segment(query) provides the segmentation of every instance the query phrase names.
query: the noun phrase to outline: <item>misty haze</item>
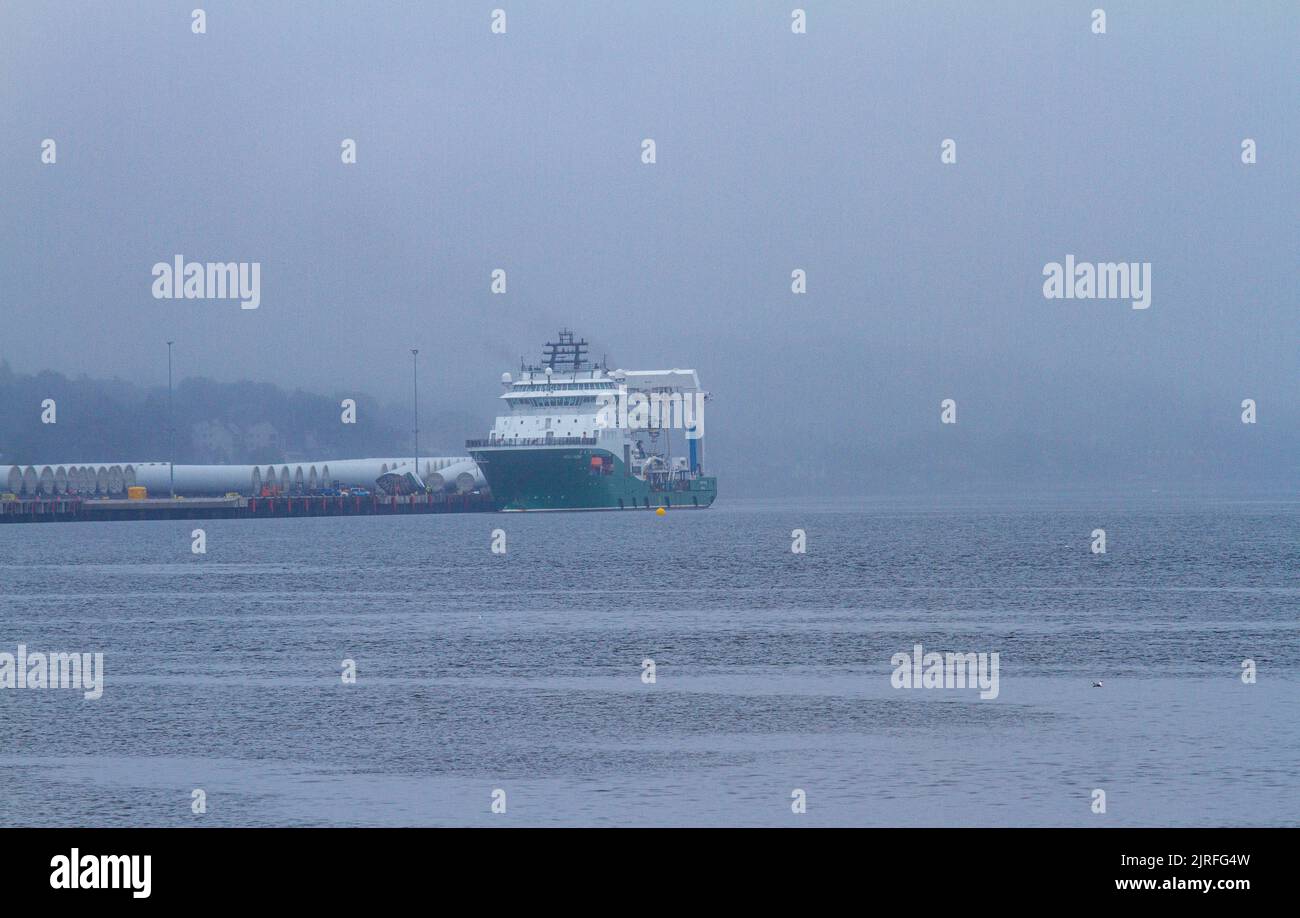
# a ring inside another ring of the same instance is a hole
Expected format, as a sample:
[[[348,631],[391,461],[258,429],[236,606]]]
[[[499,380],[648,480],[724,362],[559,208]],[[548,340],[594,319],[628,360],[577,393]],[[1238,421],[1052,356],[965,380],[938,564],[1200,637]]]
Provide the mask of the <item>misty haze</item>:
[[[682,10],[575,5],[560,16],[535,3],[512,12],[510,35],[491,35],[478,9],[409,9],[396,31],[382,18],[342,8],[220,8],[220,28],[177,44],[165,16],[131,17],[105,7],[6,5],[0,127],[0,306],[4,314],[0,400],[0,463],[165,459],[166,340],[175,340],[177,462],[289,461],[319,449],[338,456],[404,454],[411,449],[409,347],[421,347],[421,430],[430,449],[453,455],[492,425],[499,379],[567,325],[615,368],[693,367],[709,392],[709,456],[722,496],[1094,490],[1222,493],[1293,490],[1299,446],[1298,354],[1295,17],[1278,4],[1242,13],[1213,6],[1168,26],[1177,4],[1143,4],[1102,38],[1062,26],[1077,11],[1063,3],[1026,18],[1015,5],[909,7],[907,15],[849,4],[828,6],[799,45],[751,4],[705,4]],[[1150,263],[1150,307],[1139,312],[1120,299],[1045,299],[1043,266],[1065,259]],[[175,258],[261,264],[260,301],[154,298],[152,266]],[[339,429],[338,402],[350,396],[364,405],[355,428]],[[1261,72],[1287,76],[1267,93],[1242,93]],[[58,400],[61,424],[40,424],[41,399]],[[1259,143],[1258,162],[1243,166],[1238,145],[1247,135]],[[41,163],[41,139],[57,140],[57,165]],[[1258,403],[1258,424],[1239,422],[1245,398]],[[956,425],[939,423],[944,398],[958,404]],[[506,271],[506,293],[491,293],[493,270]],[[642,139],[656,141],[654,165],[642,163]],[[806,293],[792,293],[793,271],[805,271]],[[341,161],[343,139],[354,142],[355,164]]]

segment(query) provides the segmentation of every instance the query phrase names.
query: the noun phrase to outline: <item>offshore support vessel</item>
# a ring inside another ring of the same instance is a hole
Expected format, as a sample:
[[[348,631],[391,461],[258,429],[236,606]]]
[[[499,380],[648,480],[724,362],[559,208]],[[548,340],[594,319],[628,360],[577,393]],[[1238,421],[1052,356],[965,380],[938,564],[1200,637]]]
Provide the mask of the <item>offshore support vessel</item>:
[[[540,365],[521,364],[518,376],[502,374],[502,410],[487,438],[467,441],[467,449],[483,475],[499,508],[506,511],[604,510],[708,508],[716,497],[716,478],[703,475],[703,407],[708,394],[701,389],[694,369],[617,370],[588,360],[588,342],[566,329],[546,345]],[[673,456],[674,449],[682,449],[686,455]]]

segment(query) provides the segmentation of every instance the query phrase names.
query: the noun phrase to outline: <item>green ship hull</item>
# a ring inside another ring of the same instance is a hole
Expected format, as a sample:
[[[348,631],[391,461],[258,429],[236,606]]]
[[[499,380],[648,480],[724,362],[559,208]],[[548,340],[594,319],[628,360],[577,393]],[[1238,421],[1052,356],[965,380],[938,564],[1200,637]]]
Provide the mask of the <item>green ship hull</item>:
[[[499,448],[471,449],[470,454],[481,469],[499,509],[507,511],[531,511],[708,508],[716,497],[716,478],[702,476],[675,481],[662,488],[632,475],[623,458],[597,447],[542,447],[511,449]]]

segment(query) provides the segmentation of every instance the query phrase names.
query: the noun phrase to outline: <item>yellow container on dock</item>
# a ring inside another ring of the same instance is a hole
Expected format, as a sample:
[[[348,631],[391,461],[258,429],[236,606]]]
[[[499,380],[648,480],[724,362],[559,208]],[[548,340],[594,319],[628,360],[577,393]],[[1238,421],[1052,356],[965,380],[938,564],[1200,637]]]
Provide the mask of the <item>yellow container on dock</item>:
[[[128,500],[140,500],[147,499],[147,488],[144,486],[128,486]]]

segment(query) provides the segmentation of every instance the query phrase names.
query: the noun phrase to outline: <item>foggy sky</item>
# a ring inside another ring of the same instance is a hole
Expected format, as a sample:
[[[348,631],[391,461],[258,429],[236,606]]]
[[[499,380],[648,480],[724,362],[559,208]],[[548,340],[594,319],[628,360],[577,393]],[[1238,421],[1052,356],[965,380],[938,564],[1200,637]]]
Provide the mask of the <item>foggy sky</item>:
[[[711,470],[754,491],[772,474],[863,493],[876,484],[925,486],[934,476],[1060,480],[1293,484],[1300,450],[1297,131],[1300,7],[1293,3],[807,3],[808,34],[790,33],[791,2],[628,3],[194,3],[0,3],[0,355],[22,373],[46,369],[165,384],[167,339],[176,339],[177,374],[263,381],[328,393],[363,391],[398,402],[410,391],[409,347],[421,348],[422,407],[493,416],[499,376],[568,324],[623,368],[695,367],[714,396],[705,419]],[[261,262],[261,308],[244,312],[234,301],[153,299],[151,267],[180,253],[193,260]],[[1042,267],[1065,258],[1152,263],[1152,307],[1142,312],[1119,300],[1044,300]],[[958,401],[958,425],[940,428],[939,401]],[[1258,401],[1259,424],[1240,424],[1241,399]],[[507,269],[509,293],[489,293],[490,271]],[[190,8],[207,10],[207,35],[190,33]],[[341,139],[357,140],[358,164],[340,163]],[[490,10],[507,10],[507,34],[489,32]],[[40,164],[40,142],[57,140],[58,164]],[[790,293],[792,269],[808,271],[808,294]],[[1089,12],[1107,9],[1107,35],[1092,34]],[[656,140],[657,163],[641,164],[641,139]],[[957,141],[957,164],[939,162],[944,138]],[[1257,141],[1258,163],[1242,164],[1240,142]]]

